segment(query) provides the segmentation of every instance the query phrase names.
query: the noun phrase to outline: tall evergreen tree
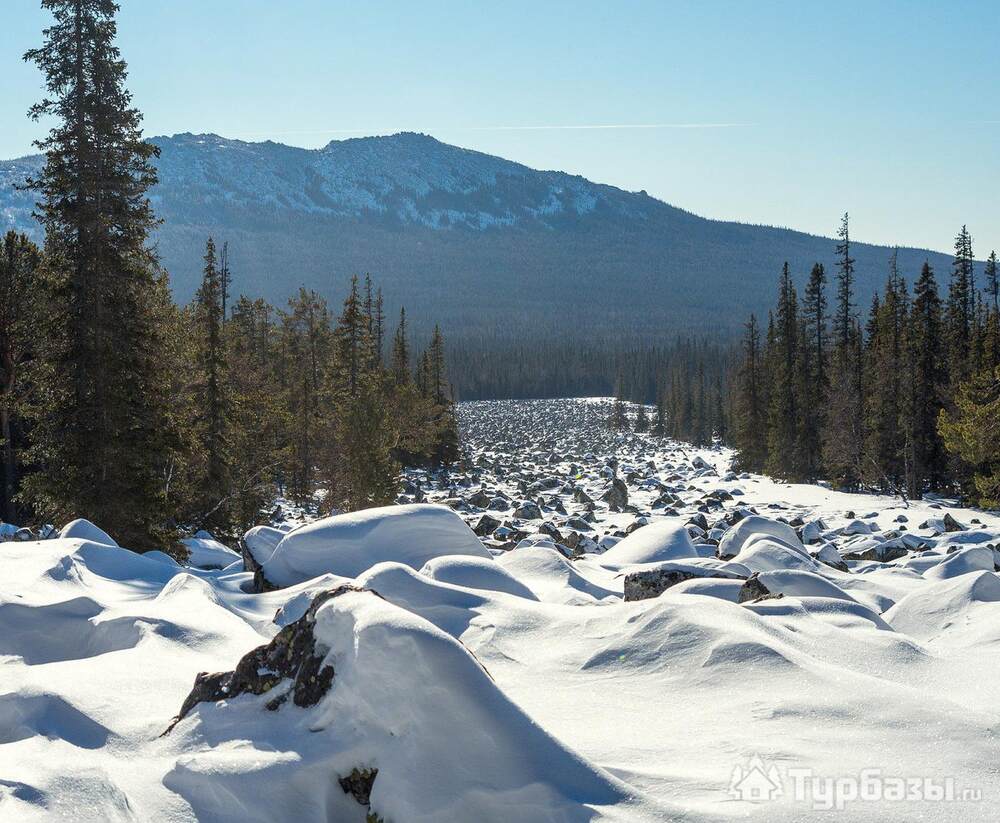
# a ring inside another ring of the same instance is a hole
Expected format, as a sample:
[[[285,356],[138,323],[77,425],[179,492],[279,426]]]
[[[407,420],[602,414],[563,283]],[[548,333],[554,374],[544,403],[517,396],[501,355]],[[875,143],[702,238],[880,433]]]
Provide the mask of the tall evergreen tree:
[[[992,312],[996,313],[1000,312],[1000,276],[998,276],[998,261],[995,249],[987,259],[984,271],[985,285],[985,290],[991,304]]]
[[[762,375],[763,367],[760,334],[755,316],[751,314],[746,327],[741,365],[737,376],[734,427],[733,437],[738,450],[737,464],[743,470],[761,472],[767,461],[767,411],[765,396],[762,386]]]
[[[802,475],[799,447],[798,426],[799,404],[797,374],[800,332],[797,304],[797,294],[791,278],[789,266],[786,261],[781,275],[777,313],[775,318],[772,360],[772,383],[769,412],[769,430],[767,471],[774,476],[792,480],[800,479]]]
[[[37,145],[46,155],[45,167],[29,184],[40,194],[39,217],[44,228],[47,265],[41,287],[46,308],[44,340],[35,363],[40,394],[33,408],[33,458],[39,469],[27,481],[23,491],[43,516],[64,520],[86,514],[127,545],[137,549],[159,545],[156,536],[164,522],[164,475],[170,462],[169,377],[163,319],[169,304],[166,283],[146,242],[155,220],[146,192],[157,180],[152,161],[158,149],[141,139],[141,117],[125,87],[126,67],[115,44],[117,4],[111,0],[42,0],[55,21],[44,33],[44,44],[24,56],[42,70],[48,95],[29,112],[34,119],[53,118],[56,126]]]
[[[937,285],[931,266],[925,262],[914,288],[914,297],[907,330],[907,346],[902,416],[905,443],[906,481],[910,496],[917,497],[926,489],[936,490],[941,488],[945,478],[945,455],[936,427],[941,409],[945,382],[942,307]]]
[[[39,250],[25,235],[18,235],[11,231],[6,234],[0,244],[0,521],[18,522],[19,508],[15,503],[15,496],[19,488],[21,469],[20,450],[24,436],[20,410],[27,386],[22,373],[30,360],[32,351],[31,336],[32,318],[35,312],[32,302],[37,288],[36,280],[41,260]]]
[[[868,481],[886,491],[897,492],[903,488],[904,474],[904,437],[901,427],[903,380],[905,365],[906,326],[908,322],[909,300],[905,282],[898,272],[896,252],[890,258],[890,269],[882,301],[874,303],[870,326],[866,359],[865,428],[865,444],[862,473]]]
[[[194,454],[196,507],[194,514],[196,525],[204,528],[228,530],[232,524],[225,504],[230,488],[230,446],[228,438],[228,419],[230,412],[225,344],[223,333],[223,271],[217,263],[215,242],[210,237],[206,244],[202,283],[196,295],[193,310],[193,325],[195,348],[194,408],[196,449]]]
[[[839,487],[855,488],[860,480],[860,473],[863,432],[861,378],[861,332],[854,314],[853,294],[854,274],[854,259],[850,256],[849,217],[845,213],[838,235],[838,277],[837,302],[834,317],[834,349],[831,361],[827,405],[823,431],[823,463],[826,472]]]
[[[405,385],[411,382],[410,367],[410,353],[407,332],[405,308],[401,308],[399,324],[394,335],[390,365],[391,374],[397,385]]]
[[[960,387],[952,412],[942,412],[939,425],[946,446],[973,469],[971,496],[981,505],[988,507],[1000,507],[1000,368],[980,372]]]
[[[957,392],[957,388],[967,377],[970,371],[974,328],[975,306],[974,270],[972,256],[972,239],[964,225],[955,240],[955,254],[946,307],[947,328],[946,333],[948,352],[949,386],[951,396]]]
[[[800,363],[800,443],[801,465],[804,477],[810,479],[817,477],[821,471],[822,433],[825,421],[825,412],[828,387],[828,349],[826,281],[825,269],[821,263],[816,263],[813,267],[804,293],[802,311],[802,337]]]

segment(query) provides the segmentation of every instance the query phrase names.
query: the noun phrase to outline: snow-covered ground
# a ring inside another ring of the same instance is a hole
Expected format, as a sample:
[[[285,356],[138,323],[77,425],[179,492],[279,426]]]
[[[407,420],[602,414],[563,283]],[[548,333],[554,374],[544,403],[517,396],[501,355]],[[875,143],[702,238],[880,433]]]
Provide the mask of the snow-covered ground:
[[[463,403],[459,418],[471,451],[471,467],[448,475],[409,472],[404,502],[440,504],[337,518],[288,532],[258,528],[245,541],[257,577],[206,535],[188,542],[195,566],[180,566],[164,554],[135,555],[89,524],[76,523],[57,539],[0,543],[0,820],[364,821],[369,811],[383,821],[802,820],[831,807],[837,820],[984,821],[1000,818],[997,676],[1000,671],[1000,516],[933,502],[844,494],[731,474],[726,450],[696,450],[604,428],[607,403],[574,401]],[[187,701],[198,672],[228,673],[200,679],[196,695]]]

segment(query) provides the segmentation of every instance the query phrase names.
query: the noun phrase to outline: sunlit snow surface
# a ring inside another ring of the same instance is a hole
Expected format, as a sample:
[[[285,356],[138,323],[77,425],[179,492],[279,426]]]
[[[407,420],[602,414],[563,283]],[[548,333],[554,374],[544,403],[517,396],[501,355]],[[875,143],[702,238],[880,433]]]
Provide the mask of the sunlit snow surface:
[[[464,405],[460,413],[475,468],[445,480],[411,472],[408,501],[447,502],[472,525],[483,512],[467,502],[481,487],[511,503],[489,514],[531,536],[515,548],[486,555],[433,556],[431,530],[420,524],[409,546],[403,531],[396,554],[380,538],[377,563],[354,581],[381,594],[355,593],[331,600],[318,611],[316,637],[336,672],[331,690],[315,707],[265,710],[266,695],[202,705],[161,738],[200,671],[224,671],[303,613],[314,592],[340,583],[365,547],[355,525],[341,555],[333,544],[326,561],[314,528],[296,568],[328,573],[268,594],[250,594],[246,571],[184,568],[162,555],[140,556],[102,541],[81,523],[64,539],[0,545],[0,820],[364,821],[365,812],[336,781],[355,767],[378,767],[371,807],[388,821],[804,820],[833,796],[823,790],[837,780],[844,809],[825,813],[836,820],[983,821],[1000,818],[997,678],[1000,673],[1000,577],[994,572],[1000,517],[926,501],[915,503],[728,475],[731,454],[611,433],[602,424],[609,408],[600,402],[539,401]],[[607,552],[567,560],[538,529],[546,522],[568,535],[567,521],[584,513],[566,484],[599,498],[615,457],[638,515],[596,504],[590,538],[607,546],[642,514],[650,523]],[[740,578],[695,577],[647,601],[622,602],[625,573],[664,566],[706,572],[750,573],[780,597],[739,603]],[[734,530],[722,545],[733,557],[716,561],[712,526],[741,506],[768,518],[801,519],[813,540],[803,545],[783,523]],[[850,560],[846,572],[822,562],[898,539],[901,524],[929,547],[888,563]],[[923,781],[924,800],[851,799],[862,773],[867,793],[892,791],[888,777]],[[682,528],[717,488],[734,496],[705,513],[710,532]],[[189,546],[203,565],[221,565],[234,557],[204,537]],[[542,519],[513,519],[514,509],[528,498],[540,504]],[[665,518],[651,503],[667,488],[679,516]],[[947,534],[933,527],[948,511],[968,529]],[[257,532],[257,543],[268,556],[283,536]],[[442,545],[463,545],[450,521]],[[936,799],[935,786],[951,786],[946,799]]]

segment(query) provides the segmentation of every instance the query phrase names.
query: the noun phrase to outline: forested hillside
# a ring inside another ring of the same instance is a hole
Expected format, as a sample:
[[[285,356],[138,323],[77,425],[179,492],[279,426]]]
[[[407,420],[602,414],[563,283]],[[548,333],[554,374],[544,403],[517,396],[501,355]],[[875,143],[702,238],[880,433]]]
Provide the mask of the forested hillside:
[[[708,220],[640,193],[631,193],[559,172],[538,171],[496,157],[447,145],[425,135],[407,134],[336,141],[315,152],[270,142],[248,143],[192,133],[156,138],[158,183],[151,191],[151,202],[163,222],[153,234],[177,300],[187,302],[201,283],[201,249],[207,235],[228,242],[235,289],[277,303],[304,286],[334,300],[351,274],[372,273],[385,288],[389,315],[405,304],[415,318],[439,318],[456,344],[511,341],[529,333],[534,340],[589,339],[595,334],[663,343],[681,334],[737,334],[748,311],[764,314],[772,299],[774,277],[786,260],[799,287],[816,261],[832,267],[834,244],[828,239],[783,229]],[[42,162],[31,158],[0,164],[0,223],[38,238],[39,228],[30,217],[33,194],[14,191],[14,184]],[[858,299],[865,304],[883,280],[890,249],[856,243]],[[950,265],[950,257],[921,250],[899,249],[899,267],[917,271],[926,258],[938,269]],[[415,322],[414,333],[430,333]]]

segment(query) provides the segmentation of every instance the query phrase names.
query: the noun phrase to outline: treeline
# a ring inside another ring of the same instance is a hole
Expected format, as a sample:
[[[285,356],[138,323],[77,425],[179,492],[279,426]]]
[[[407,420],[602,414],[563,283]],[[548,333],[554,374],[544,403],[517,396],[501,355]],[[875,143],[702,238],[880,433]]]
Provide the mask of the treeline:
[[[280,494],[320,509],[353,509],[394,500],[400,464],[448,462],[457,456],[457,435],[440,331],[412,366],[405,312],[388,341],[380,293],[355,279],[337,317],[315,293],[302,290],[283,310],[243,297],[228,305],[231,273],[210,239],[205,248],[202,284],[191,306],[175,307],[148,236],[157,222],[146,193],[156,181],[156,147],[141,140],[140,117],[125,86],[126,68],[114,43],[116,5],[102,0],[52,0],[45,4],[54,17],[43,46],[25,55],[43,71],[48,96],[30,110],[33,118],[54,118],[56,125],[38,145],[47,157],[43,171],[28,184],[40,195],[37,216],[45,230],[44,249],[13,233],[3,239],[0,275],[0,410],[2,461],[0,517],[12,521],[60,522],[85,515],[130,548],[163,548],[180,528],[209,528],[225,536],[251,525]]]
[[[882,294],[876,294],[863,322],[855,304],[855,262],[852,256],[847,214],[838,232],[836,285],[831,304],[825,267],[815,264],[801,298],[793,284],[787,263],[779,280],[778,299],[764,329],[753,314],[746,325],[738,370],[734,380],[732,434],[742,468],[793,481],[825,480],[842,489],[868,488],[915,497],[926,491],[961,491],[985,505],[997,505],[1000,498],[1000,327],[997,257],[992,252],[985,265],[983,285],[977,284],[971,236],[964,226],[958,234],[946,294],[942,295],[933,269],[925,262],[911,287],[892,254]]]
[[[596,396],[615,396],[637,403],[655,404],[661,402],[677,412],[672,418],[678,427],[673,436],[687,436],[699,431],[713,431],[726,421],[716,421],[717,409],[728,400],[727,382],[736,346],[702,337],[680,337],[663,344],[649,344],[595,333],[586,341],[535,339],[514,346],[504,339],[492,336],[456,342],[450,355],[450,374],[460,400],[507,398],[546,398]]]
[[[630,430],[659,437],[669,437],[699,446],[729,441],[732,395],[729,385],[729,377],[736,350],[735,346],[688,340],[678,342],[668,350],[652,349],[635,358],[619,373],[616,383],[615,399],[607,424],[617,431]],[[638,405],[633,420],[626,410],[626,400]],[[654,411],[647,410],[646,405],[655,405]]]

